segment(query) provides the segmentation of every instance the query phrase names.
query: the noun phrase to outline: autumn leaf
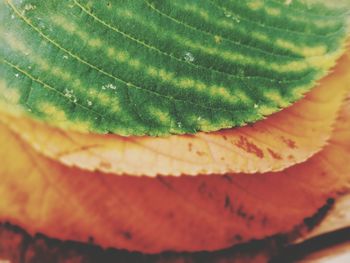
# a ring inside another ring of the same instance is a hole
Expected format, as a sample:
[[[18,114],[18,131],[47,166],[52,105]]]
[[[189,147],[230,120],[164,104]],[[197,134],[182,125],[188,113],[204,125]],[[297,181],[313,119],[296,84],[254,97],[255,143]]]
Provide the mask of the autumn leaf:
[[[103,247],[110,247],[154,253],[162,251],[183,251],[216,250],[254,239],[259,239],[279,233],[285,233],[302,223],[303,219],[310,216],[330,198],[348,190],[350,186],[350,132],[350,108],[348,102],[342,112],[331,140],[323,150],[305,162],[280,172],[250,176],[239,174],[221,176],[171,177],[161,177],[153,178],[145,177],[117,176],[109,174],[94,173],[64,166],[35,152],[14,133],[4,126],[1,127],[0,145],[0,156],[3,164],[0,169],[1,182],[0,187],[0,218],[24,227],[31,233],[40,232],[64,240],[86,241],[91,237]]]
[[[282,170],[295,164],[302,162],[320,150],[326,143],[330,136],[336,118],[350,81],[350,52],[347,52],[338,63],[331,74],[322,80],[319,86],[314,89],[302,100],[281,112],[253,125],[236,129],[225,130],[213,133],[200,133],[190,136],[173,136],[165,138],[147,137],[124,137],[113,135],[82,134],[71,131],[67,131],[51,127],[26,118],[12,117],[2,114],[0,118],[23,139],[41,153],[66,165],[79,167],[91,171],[97,170],[109,173],[156,176],[157,174],[168,175],[178,175],[182,174],[191,175],[216,173],[239,172],[251,173]]]
[[[251,241],[289,232],[300,226],[330,199],[350,192],[350,104],[342,105],[350,83],[350,50],[341,58],[331,74],[330,70],[344,52],[349,26],[349,2],[326,5],[320,1],[236,1],[154,0],[136,1],[38,0],[0,0],[0,209],[0,219],[21,226],[31,234],[42,233],[57,239],[85,242],[93,240],[97,245],[147,253],[195,251],[215,251]]]

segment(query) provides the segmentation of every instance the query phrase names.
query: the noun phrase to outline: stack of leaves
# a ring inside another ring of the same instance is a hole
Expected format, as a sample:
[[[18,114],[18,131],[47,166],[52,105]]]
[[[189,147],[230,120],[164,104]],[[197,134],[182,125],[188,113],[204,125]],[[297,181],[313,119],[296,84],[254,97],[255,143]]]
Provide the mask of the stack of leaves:
[[[32,234],[39,232],[63,240],[86,241],[92,238],[98,245],[143,252],[218,250],[249,241],[292,231],[325,204],[327,199],[350,191],[350,103],[346,100],[350,91],[350,53],[345,45],[348,36],[350,3],[346,0],[334,6],[326,1],[239,0],[176,0],[95,1],[87,0],[0,0],[0,222],[8,221],[24,228]]]

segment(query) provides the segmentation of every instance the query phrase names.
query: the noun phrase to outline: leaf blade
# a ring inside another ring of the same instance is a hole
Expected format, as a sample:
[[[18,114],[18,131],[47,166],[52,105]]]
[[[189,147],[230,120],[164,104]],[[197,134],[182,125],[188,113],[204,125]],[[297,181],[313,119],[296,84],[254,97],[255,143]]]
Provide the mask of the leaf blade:
[[[327,199],[349,191],[349,152],[350,148],[349,131],[349,104],[345,105],[329,145],[306,162],[277,173],[270,173],[254,176],[243,174],[233,174],[224,176],[170,177],[162,177],[154,178],[110,175],[89,172],[67,167],[41,156],[20,140],[17,136],[4,126],[0,129],[1,139],[0,157],[5,165],[0,168],[1,185],[0,218],[24,227],[32,234],[41,232],[53,237],[85,242],[92,235],[96,243],[104,247],[115,247],[152,253],[163,251],[180,251],[217,250],[250,240],[263,238],[279,233],[288,233],[323,205]]]
[[[299,49],[306,54],[279,53],[271,43],[249,45],[246,30],[250,21],[237,26],[243,35],[235,40],[221,38],[223,25],[219,25],[218,35],[179,20],[164,13],[158,7],[169,3],[144,2],[122,3],[118,1],[91,3],[84,1],[59,1],[44,5],[39,1],[18,3],[3,0],[1,10],[5,27],[1,28],[2,43],[0,50],[2,59],[6,62],[1,65],[2,78],[5,88],[16,91],[20,97],[16,104],[27,110],[31,110],[31,116],[64,128],[102,133],[111,132],[123,135],[162,135],[192,133],[199,131],[211,131],[254,122],[298,100],[330,67],[341,52],[346,33],[345,20],[340,15],[336,19],[344,28],[332,36],[305,36],[304,43],[318,42],[321,48],[306,47]],[[293,33],[279,36],[287,51],[289,47],[298,49],[298,41],[292,42]],[[260,28],[257,32],[276,38],[276,32]],[[222,19],[230,29],[234,21],[228,20],[222,11]],[[335,28],[320,27],[332,34]],[[256,109],[256,103],[264,106]],[[208,1],[205,6],[210,7],[214,10]],[[215,9],[217,17],[220,9]],[[317,23],[309,23],[316,28]],[[212,23],[210,19],[207,30]],[[191,5],[197,6],[194,0]],[[245,39],[246,43],[238,43]],[[173,10],[181,11],[179,7]],[[144,21],[145,16],[149,21]]]

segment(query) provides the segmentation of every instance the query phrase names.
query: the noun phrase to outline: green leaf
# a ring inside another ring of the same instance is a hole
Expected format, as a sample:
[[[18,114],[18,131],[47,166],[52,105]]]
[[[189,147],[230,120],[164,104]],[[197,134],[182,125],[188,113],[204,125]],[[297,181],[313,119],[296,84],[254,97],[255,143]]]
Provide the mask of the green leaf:
[[[0,109],[28,115],[56,126],[87,132],[105,133],[110,132],[122,135],[162,135],[192,133],[199,131],[211,131],[253,123],[295,102],[314,86],[317,81],[326,74],[343,51],[348,28],[349,3],[343,4],[342,8],[323,5],[319,2],[263,0],[240,1],[236,0],[135,0],[131,1],[117,0],[0,0]]]

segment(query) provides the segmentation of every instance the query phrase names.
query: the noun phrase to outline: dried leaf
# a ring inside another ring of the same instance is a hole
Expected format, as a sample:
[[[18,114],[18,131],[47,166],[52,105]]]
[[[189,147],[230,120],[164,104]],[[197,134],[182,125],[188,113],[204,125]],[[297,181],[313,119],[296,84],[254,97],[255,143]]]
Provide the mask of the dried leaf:
[[[350,188],[350,183],[350,108],[348,104],[343,111],[329,145],[307,161],[281,172],[250,176],[243,174],[222,176],[172,177],[159,177],[155,178],[143,177],[121,176],[89,172],[67,167],[41,156],[20,140],[17,135],[2,125],[0,132],[0,157],[3,164],[0,169],[0,218],[24,227],[31,233],[40,232],[59,239],[85,241],[93,237],[96,243],[106,247],[113,247],[152,253],[166,250],[180,251],[216,250],[254,239],[259,239],[279,233],[289,232],[305,218],[310,216],[329,199]]]
[[[285,110],[251,126],[235,129],[225,130],[209,134],[201,133],[191,136],[173,136],[166,138],[142,137],[124,137],[113,135],[98,135],[69,132],[55,128],[24,118],[14,118],[1,114],[0,118],[38,151],[49,157],[69,166],[74,166],[93,171],[97,170],[110,173],[154,176],[158,174],[167,175],[178,175],[182,174],[191,175],[214,173],[241,172],[249,173],[273,171],[277,171],[304,161],[321,149],[329,138],[336,118],[350,81],[350,60],[348,51],[339,62],[333,73],[322,80],[321,84],[300,101]]]

